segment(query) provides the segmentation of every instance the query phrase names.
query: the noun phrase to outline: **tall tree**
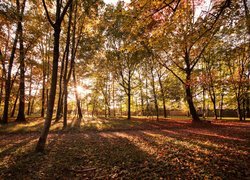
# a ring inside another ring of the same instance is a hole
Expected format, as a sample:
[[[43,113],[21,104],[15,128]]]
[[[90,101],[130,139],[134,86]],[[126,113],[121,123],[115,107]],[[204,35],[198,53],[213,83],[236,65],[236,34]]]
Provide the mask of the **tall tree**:
[[[54,32],[54,44],[53,59],[53,63],[51,81],[49,100],[48,104],[46,117],[43,129],[40,137],[36,147],[36,151],[39,152],[43,152],[45,147],[46,140],[49,132],[50,127],[53,114],[54,104],[56,92],[57,78],[58,64],[59,54],[60,56],[59,50],[60,40],[61,24],[68,9],[72,3],[73,0],[69,0],[67,1],[65,6],[63,8],[63,4],[61,0],[56,0],[56,9],[55,22],[53,22],[50,15],[46,5],[45,0],[42,0],[43,4],[46,14],[48,20],[53,28]]]
[[[8,123],[9,105],[11,90],[11,81],[12,71],[15,55],[20,32],[21,31],[20,21],[20,17],[22,21],[22,18],[24,14],[24,8],[25,6],[20,7],[20,5],[19,1],[16,1],[16,9],[14,18],[17,19],[17,26],[14,39],[13,42],[12,48],[9,60],[8,67],[7,77],[5,81],[5,91],[4,106],[4,110],[2,119],[1,123]]]
[[[247,28],[248,36],[247,40],[248,42],[248,58],[250,58],[250,14],[248,4],[247,5],[247,0],[242,0],[243,2],[245,12],[245,16]],[[250,65],[248,65],[248,80],[249,82],[247,87],[248,91],[248,94],[246,96],[246,115],[249,119],[250,117],[250,92],[249,94],[250,88]]]
[[[18,16],[18,20],[19,38],[19,52],[20,52],[19,56],[20,66],[20,72],[19,97],[19,103],[18,114],[16,120],[16,121],[21,122],[22,122],[26,121],[25,116],[25,62],[24,64],[25,56],[24,48],[23,35],[23,24],[22,26],[23,20],[23,15],[22,15],[25,8],[25,6],[26,0],[24,0],[20,8],[20,4],[19,0],[17,0],[17,7],[19,15]]]
[[[170,17],[170,18],[165,17],[164,14],[169,13],[169,9],[163,10],[153,15],[153,24],[149,28],[152,35],[148,43],[148,49],[159,50],[154,53],[160,64],[176,76],[183,84],[186,94],[186,98],[193,121],[194,122],[200,122],[200,119],[197,113],[194,102],[193,86],[194,80],[192,76],[193,72],[201,58],[202,55],[216,32],[218,28],[220,17],[229,5],[228,1],[220,3],[218,10],[216,5],[213,14],[209,14],[201,15],[197,17],[196,12],[197,9],[195,1],[182,1],[184,2],[179,2],[178,7]]]

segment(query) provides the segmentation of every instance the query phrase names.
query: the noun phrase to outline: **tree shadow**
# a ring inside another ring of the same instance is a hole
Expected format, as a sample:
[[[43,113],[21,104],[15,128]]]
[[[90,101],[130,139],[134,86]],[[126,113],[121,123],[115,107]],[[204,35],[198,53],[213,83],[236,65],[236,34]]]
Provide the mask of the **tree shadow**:
[[[17,156],[11,157],[9,161],[12,162],[8,167],[0,167],[1,174],[0,178],[19,179],[104,179],[161,179],[192,179],[216,178],[229,179],[242,179],[249,176],[249,162],[245,160],[250,157],[247,151],[249,146],[241,144],[235,148],[236,141],[222,139],[219,137],[210,136],[199,131],[198,127],[185,126],[175,127],[176,124],[168,124],[169,126],[162,128],[158,127],[156,122],[156,129],[151,129],[124,131],[83,132],[67,133],[69,132],[50,133],[46,154],[40,154],[34,153],[35,141],[33,147]],[[2,157],[7,156],[12,154],[13,150],[8,150]],[[33,139],[26,135],[23,142]],[[206,128],[207,131],[217,131],[211,128]],[[235,153],[231,151],[235,149]]]

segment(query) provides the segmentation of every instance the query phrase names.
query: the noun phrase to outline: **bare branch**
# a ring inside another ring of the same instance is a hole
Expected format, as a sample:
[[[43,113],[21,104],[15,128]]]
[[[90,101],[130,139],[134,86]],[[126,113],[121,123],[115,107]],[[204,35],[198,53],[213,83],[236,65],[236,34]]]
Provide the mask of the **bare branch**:
[[[46,16],[49,22],[54,29],[54,27],[55,25],[51,19],[46,5],[45,0],[42,0],[43,5],[46,13]]]
[[[65,15],[70,5],[72,5],[73,0],[68,0],[68,1],[65,6],[61,14],[59,19],[59,23],[61,23],[64,18]]]
[[[182,80],[180,76],[179,76],[170,68],[164,63],[161,61],[162,59],[159,55],[155,54],[158,58],[155,59],[160,63],[158,64],[160,64],[172,73],[175,77],[181,81],[181,83],[185,85],[186,83]]]

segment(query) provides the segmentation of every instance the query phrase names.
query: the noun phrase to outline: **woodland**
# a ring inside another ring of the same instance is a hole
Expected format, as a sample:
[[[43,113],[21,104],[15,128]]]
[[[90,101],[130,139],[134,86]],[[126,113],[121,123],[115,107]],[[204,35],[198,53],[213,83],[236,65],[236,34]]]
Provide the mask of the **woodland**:
[[[93,0],[0,0],[0,179],[176,179],[250,179],[250,173],[250,56],[250,0],[133,0],[129,1]]]

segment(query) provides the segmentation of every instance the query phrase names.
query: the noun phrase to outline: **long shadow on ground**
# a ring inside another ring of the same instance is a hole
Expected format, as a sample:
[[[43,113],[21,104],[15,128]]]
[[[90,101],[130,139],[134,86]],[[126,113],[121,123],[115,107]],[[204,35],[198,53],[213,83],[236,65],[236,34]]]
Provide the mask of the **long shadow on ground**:
[[[139,129],[114,131],[90,132],[73,131],[56,133],[50,134],[46,154],[38,154],[33,152],[38,134],[23,134],[22,136],[14,135],[12,139],[18,138],[18,143],[5,149],[0,155],[0,179],[70,179],[74,178],[83,179],[117,179],[121,178],[130,179],[158,179],[162,178],[171,179],[202,179],[206,178],[210,179],[214,178],[225,179],[246,179],[250,177],[249,168],[249,135],[245,135],[249,132],[249,127],[240,129],[237,127],[222,125],[214,125],[207,127],[201,127],[193,126],[187,123],[172,123],[165,124],[163,128],[157,122],[150,128],[146,126]]]

